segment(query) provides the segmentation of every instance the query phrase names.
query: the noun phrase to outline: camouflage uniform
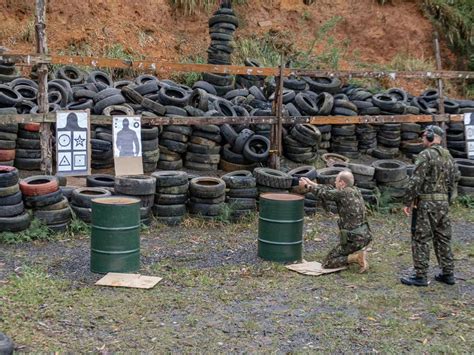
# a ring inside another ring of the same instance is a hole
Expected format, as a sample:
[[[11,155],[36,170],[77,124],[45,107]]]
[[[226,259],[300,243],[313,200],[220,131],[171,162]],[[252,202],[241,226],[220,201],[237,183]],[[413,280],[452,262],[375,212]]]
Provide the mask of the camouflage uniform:
[[[426,278],[429,265],[430,249],[429,243],[432,238],[437,260],[444,274],[453,274],[454,270],[453,255],[451,249],[451,223],[448,215],[449,201],[456,196],[457,181],[460,175],[454,161],[449,152],[438,144],[434,144],[420,153],[417,158],[413,174],[409,181],[404,199],[406,206],[413,206],[412,217],[412,252],[416,276]]]
[[[347,256],[360,250],[369,244],[372,239],[366,216],[365,204],[362,196],[359,190],[355,187],[346,187],[342,190],[338,190],[331,186],[325,185],[319,185],[311,189],[317,198],[332,200],[336,203],[340,219],[338,223],[340,231],[340,243],[328,253],[323,263],[323,268],[337,268],[348,264]]]

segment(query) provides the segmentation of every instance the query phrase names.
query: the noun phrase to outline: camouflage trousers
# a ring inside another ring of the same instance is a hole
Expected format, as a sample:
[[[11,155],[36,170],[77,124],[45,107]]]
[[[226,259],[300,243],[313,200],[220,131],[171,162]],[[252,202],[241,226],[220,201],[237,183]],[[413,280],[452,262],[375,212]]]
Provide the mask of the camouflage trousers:
[[[430,252],[430,241],[432,240],[438,263],[444,274],[452,274],[454,271],[454,265],[453,256],[451,248],[451,223],[448,214],[449,206],[448,202],[442,201],[421,201],[416,211],[417,217],[416,226],[412,238],[412,251],[415,271],[418,277],[426,277],[429,266]]]
[[[350,234],[347,238],[346,242],[342,241],[335,247],[331,250],[325,258],[322,265],[325,268],[337,268],[348,265],[348,255],[359,251],[368,245],[371,241],[372,237],[369,231],[365,234]]]

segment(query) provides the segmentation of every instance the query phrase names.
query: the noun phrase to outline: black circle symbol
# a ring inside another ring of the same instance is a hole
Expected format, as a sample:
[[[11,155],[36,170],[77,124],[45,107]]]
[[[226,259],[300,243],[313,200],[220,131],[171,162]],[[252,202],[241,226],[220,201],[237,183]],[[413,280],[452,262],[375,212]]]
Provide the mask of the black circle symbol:
[[[69,146],[71,140],[69,136],[70,135],[62,134],[64,135],[60,135],[58,140],[59,144],[59,145],[64,147]]]
[[[139,128],[140,124],[139,126],[139,122],[134,122],[133,126],[135,127],[133,128]]]

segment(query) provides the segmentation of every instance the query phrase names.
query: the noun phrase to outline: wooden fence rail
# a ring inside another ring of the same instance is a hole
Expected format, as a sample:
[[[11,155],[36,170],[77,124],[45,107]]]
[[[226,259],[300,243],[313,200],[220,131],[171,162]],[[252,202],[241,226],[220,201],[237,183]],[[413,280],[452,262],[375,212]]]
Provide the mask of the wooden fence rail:
[[[230,65],[196,64],[174,63],[161,60],[141,60],[137,61],[94,57],[68,56],[53,55],[47,56],[42,56],[27,54],[7,54],[0,55],[0,61],[13,62],[20,66],[29,66],[43,64],[51,64],[84,66],[100,68],[110,68],[133,69],[142,71],[161,72],[201,72],[240,75],[279,76],[280,72],[278,67],[273,68],[269,67],[253,67]],[[392,71],[348,70],[333,71],[323,70],[312,70],[292,68],[283,68],[283,76],[288,76],[292,75],[313,77],[324,76],[346,78],[388,78],[394,80],[398,78],[429,79],[445,79],[458,80],[474,79],[474,72],[470,71],[448,71],[444,70],[424,71]]]

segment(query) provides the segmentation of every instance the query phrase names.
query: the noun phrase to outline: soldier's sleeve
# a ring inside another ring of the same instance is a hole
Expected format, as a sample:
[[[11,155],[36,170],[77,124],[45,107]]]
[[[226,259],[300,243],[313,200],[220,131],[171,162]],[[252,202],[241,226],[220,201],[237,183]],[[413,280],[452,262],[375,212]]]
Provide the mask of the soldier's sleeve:
[[[449,166],[448,183],[448,187],[449,201],[450,203],[456,199],[457,197],[457,189],[458,181],[460,180],[461,174],[457,166],[457,165],[451,155],[448,152],[449,156]]]
[[[328,185],[318,185],[314,188],[313,192],[316,196],[318,198],[336,201],[340,200],[343,196],[343,191],[340,191],[333,187]]]
[[[415,167],[413,173],[408,182],[405,194],[403,200],[406,206],[411,206],[411,205],[420,192],[420,190],[424,182],[425,177],[428,171],[429,162],[426,156],[425,152],[419,153],[419,155],[415,163]]]

